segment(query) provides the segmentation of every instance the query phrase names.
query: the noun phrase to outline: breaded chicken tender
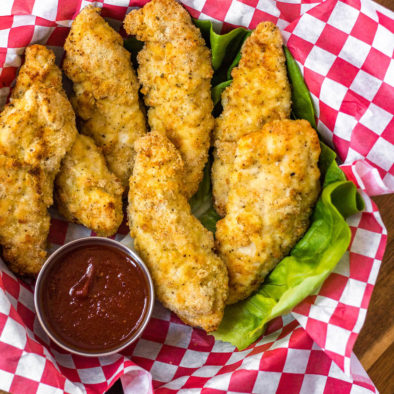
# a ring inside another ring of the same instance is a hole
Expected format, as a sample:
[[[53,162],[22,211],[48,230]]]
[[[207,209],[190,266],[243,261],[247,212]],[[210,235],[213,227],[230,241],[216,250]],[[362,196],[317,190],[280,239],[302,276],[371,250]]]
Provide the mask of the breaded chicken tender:
[[[137,39],[146,42],[143,48],[138,55],[138,77],[142,85],[141,91],[144,95],[145,103],[149,107],[148,114],[148,119],[151,129],[165,134],[180,151],[185,167],[184,192],[187,198],[191,197],[197,190],[203,175],[204,166],[207,160],[210,141],[210,134],[214,124],[213,118],[211,114],[213,107],[211,96],[211,80],[213,73],[210,57],[210,52],[205,43],[198,28],[194,26],[188,13],[183,7],[174,0],[153,0],[140,9],[131,11],[125,18],[124,27],[128,34],[135,35]]]
[[[13,271],[19,274],[37,274],[46,257],[46,242],[50,224],[50,217],[47,211],[47,205],[41,196],[47,188],[46,179],[42,170],[29,167],[22,164],[14,159],[0,155],[0,243],[2,247],[3,256]]]
[[[135,145],[137,153],[133,175],[130,179],[129,204],[128,213],[131,236],[135,238],[135,247],[148,266],[154,281],[156,294],[159,300],[168,308],[174,312],[187,324],[201,327],[208,332],[217,329],[222,319],[224,307],[228,292],[228,279],[226,267],[219,257],[213,253],[213,234],[203,227],[199,221],[192,215],[188,202],[182,191],[184,169],[181,157],[174,145],[161,133],[151,132],[150,134],[138,140]]]
[[[103,154],[90,137],[82,135],[78,135],[72,148],[63,161],[60,171],[56,178],[55,199],[59,212],[69,221],[80,223],[96,232],[99,236],[106,236],[114,235],[119,227],[123,219],[122,202],[123,187],[119,179],[108,170]]]
[[[320,172],[318,166],[320,147],[317,134],[306,120],[284,120],[270,122],[259,131],[251,133],[241,138],[237,143],[233,168],[230,178],[230,189],[227,205],[227,215],[217,223],[216,246],[220,256],[226,264],[229,272],[229,305],[247,297],[258,288],[266,276],[282,258],[286,256],[308,228],[310,215],[320,192]]]
[[[0,154],[13,158],[34,168],[40,168],[49,176],[54,177],[59,169],[61,161],[66,153],[71,148],[77,133],[75,122],[75,116],[72,108],[62,87],[62,77],[60,69],[56,66],[54,52],[41,45],[34,45],[26,48],[24,64],[21,68],[9,103],[4,109],[0,116]]]
[[[0,242],[3,247],[3,256],[13,271],[22,274],[37,274],[46,258],[46,241],[49,231],[50,218],[47,209],[53,202],[53,183],[63,158],[72,145],[77,134],[75,123],[75,115],[62,87],[61,72],[55,64],[55,57],[52,51],[40,45],[34,45],[26,49],[25,63],[21,68],[10,100],[0,116]]]
[[[246,134],[260,130],[264,124],[273,120],[284,119],[290,117],[291,101],[291,93],[285,65],[285,58],[282,47],[283,44],[279,29],[271,22],[262,22],[246,40],[241,51],[241,58],[238,66],[231,71],[233,80],[230,86],[226,88],[222,95],[222,101],[223,111],[216,121],[214,132],[214,162],[212,168],[212,177],[214,202],[217,212],[224,217],[226,211],[225,207],[229,190],[229,177],[235,156],[236,142]]]
[[[88,6],[82,10],[73,23],[65,44],[65,56],[63,68],[67,76],[72,80],[75,95],[72,99],[74,110],[81,120],[81,132],[93,138],[98,146],[102,149],[110,170],[121,180],[123,185],[127,186],[132,171],[134,160],[134,141],[146,132],[145,118],[140,106],[138,93],[139,85],[137,78],[130,61],[130,54],[123,46],[123,39],[117,32],[110,27],[100,15],[100,8]]]

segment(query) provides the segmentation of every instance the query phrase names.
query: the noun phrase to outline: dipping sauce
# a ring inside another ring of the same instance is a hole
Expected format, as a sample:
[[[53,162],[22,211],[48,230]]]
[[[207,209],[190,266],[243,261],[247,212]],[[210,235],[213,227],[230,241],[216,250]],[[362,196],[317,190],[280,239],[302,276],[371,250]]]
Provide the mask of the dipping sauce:
[[[109,351],[128,341],[140,327],[146,316],[150,301],[149,285],[145,274],[138,264],[130,256],[114,247],[96,244],[78,247],[60,256],[43,279],[42,290],[39,300],[42,312],[42,318],[56,339],[71,348],[82,351],[95,353]]]

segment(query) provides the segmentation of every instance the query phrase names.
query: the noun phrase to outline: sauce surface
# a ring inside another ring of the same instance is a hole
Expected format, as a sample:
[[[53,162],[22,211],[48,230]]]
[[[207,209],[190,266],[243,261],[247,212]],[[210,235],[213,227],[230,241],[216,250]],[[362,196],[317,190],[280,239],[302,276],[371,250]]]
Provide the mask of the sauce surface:
[[[103,245],[93,245],[77,248],[60,257],[49,272],[44,280],[41,300],[42,304],[43,317],[54,335],[62,342],[77,350],[92,352],[108,351],[127,341],[138,330],[146,315],[150,299],[148,282],[143,271],[131,257],[115,248]]]

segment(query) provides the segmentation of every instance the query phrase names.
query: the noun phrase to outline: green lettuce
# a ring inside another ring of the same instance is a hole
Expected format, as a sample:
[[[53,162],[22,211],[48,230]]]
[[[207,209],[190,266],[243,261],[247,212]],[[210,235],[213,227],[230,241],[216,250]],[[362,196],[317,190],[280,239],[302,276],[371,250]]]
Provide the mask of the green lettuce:
[[[315,113],[312,101],[310,95],[298,66],[295,60],[288,49],[284,46],[284,51],[286,60],[288,75],[291,84],[292,90],[292,116],[297,119],[305,119],[309,121],[312,127],[316,128]]]
[[[200,184],[197,192],[189,201],[193,215],[196,216],[205,227],[212,232],[215,233],[216,229],[216,222],[222,218],[220,216],[213,207],[212,194],[211,180],[210,176],[212,159],[210,154],[210,158],[206,166],[205,166],[203,179]]]
[[[220,35],[215,32],[211,21],[203,20],[193,19],[194,24],[199,28],[208,46],[210,47],[212,56],[212,65],[215,72],[219,73],[222,66],[226,69],[225,75],[227,75],[227,71],[233,60],[239,55],[240,49],[246,37],[251,32],[242,27],[236,28],[225,34]]]
[[[353,183],[347,180],[344,174],[337,165],[335,152],[321,142],[321,153],[319,163],[321,174],[322,192],[312,214],[310,228],[287,256],[269,274],[257,292],[247,299],[236,304],[226,307],[223,320],[218,330],[213,333],[216,339],[230,342],[239,349],[244,349],[260,337],[263,333],[267,322],[292,310],[295,306],[319,287],[333,270],[345,252],[350,242],[351,234],[345,218],[364,209],[364,204]],[[231,84],[231,70],[238,65],[241,56],[240,49],[244,41],[252,32],[241,27],[226,34],[220,35],[214,32],[211,21],[194,20],[211,50],[213,67],[215,72],[212,82],[212,98],[215,105],[214,113],[216,117],[221,111],[220,99],[223,90]],[[292,118],[297,119],[307,119],[316,129],[315,112],[310,95],[298,66],[288,49],[284,47],[288,74],[292,89]],[[220,217],[213,207],[210,173],[212,161],[211,153],[199,189],[190,201],[192,212],[209,231],[215,232],[216,224]],[[125,42],[125,47],[132,50],[134,60],[140,45],[135,39],[131,38]]]

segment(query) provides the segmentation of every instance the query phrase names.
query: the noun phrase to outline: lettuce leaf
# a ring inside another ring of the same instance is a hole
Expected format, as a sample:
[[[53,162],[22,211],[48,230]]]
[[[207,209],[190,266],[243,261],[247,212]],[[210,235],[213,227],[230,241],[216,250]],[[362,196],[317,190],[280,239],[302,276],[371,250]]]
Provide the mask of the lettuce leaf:
[[[310,226],[302,239],[297,243],[288,256],[283,259],[267,277],[257,292],[246,300],[226,307],[223,320],[218,330],[213,333],[216,339],[230,342],[239,349],[244,349],[263,334],[266,323],[278,316],[288,312],[320,286],[332,271],[345,252],[350,242],[351,234],[345,218],[364,209],[364,203],[352,182],[348,181],[336,162],[336,154],[321,141],[321,153],[319,163],[321,174],[322,192],[313,212]],[[221,112],[220,97],[225,88],[231,84],[231,70],[238,65],[241,56],[240,49],[244,41],[252,32],[241,27],[223,35],[215,33],[210,21],[192,20],[200,29],[202,34],[211,50],[213,67],[215,71],[212,83],[212,98],[215,105],[214,113],[216,117]],[[292,117],[296,119],[307,119],[316,129],[315,113],[311,97],[299,68],[290,52],[285,48],[288,74],[292,89]],[[192,212],[209,231],[215,232],[216,224],[220,217],[213,207],[210,173],[212,160],[211,155],[204,171],[204,177],[197,192],[190,200]],[[132,50],[134,60],[141,44],[132,38],[125,41],[126,48]]]
[[[236,57],[239,52],[245,38],[250,32],[246,29],[242,27],[236,28],[225,34],[220,35],[215,32],[211,21],[203,20],[193,19],[193,23],[199,28],[207,44],[211,48],[212,60],[212,64],[214,71],[218,71],[222,65],[227,63],[231,60]]]
[[[204,226],[209,230],[215,234],[216,228],[216,222],[222,218],[220,216],[213,207],[212,194],[211,180],[210,176],[212,159],[210,153],[210,158],[204,169],[204,174],[203,179],[200,184],[197,192],[189,201],[191,208],[192,214],[197,217]]]
[[[226,87],[230,85],[232,81],[230,80],[226,81],[225,81],[215,86],[211,89],[211,95],[214,106],[215,106],[220,102],[221,96]]]
[[[292,92],[292,114],[294,118],[299,119],[305,119],[309,121],[312,126],[316,129],[315,113],[312,101],[310,95],[298,66],[287,47],[284,47],[284,51],[286,59],[288,75],[291,84]]]

